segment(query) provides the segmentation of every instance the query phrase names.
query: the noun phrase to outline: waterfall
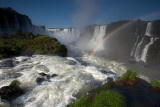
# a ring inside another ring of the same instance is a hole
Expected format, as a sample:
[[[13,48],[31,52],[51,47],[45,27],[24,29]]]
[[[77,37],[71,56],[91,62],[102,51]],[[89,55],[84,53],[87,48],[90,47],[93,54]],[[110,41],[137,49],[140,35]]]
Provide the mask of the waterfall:
[[[140,54],[140,47],[143,42],[144,38],[144,36],[140,42],[139,42],[135,51],[135,55],[134,56],[137,62],[138,60],[139,62]]]
[[[146,29],[145,35],[143,36],[141,41],[138,43],[139,36],[137,34],[137,29],[135,34],[137,37],[137,39],[135,44],[134,45],[133,50],[132,48],[131,56],[133,56],[133,54],[136,61],[140,61],[140,60],[144,62],[146,62],[147,57],[147,53],[149,48],[154,42],[157,38],[154,39],[152,36],[151,38],[152,34],[151,35],[152,28],[152,22],[148,22]],[[151,37],[150,39],[150,42],[144,46],[143,51],[142,49],[142,54],[140,48],[141,50],[141,47],[142,43],[143,45],[144,38],[147,36]],[[135,53],[134,54],[134,50],[135,46],[136,48],[136,49],[135,48]],[[136,46],[136,43],[137,45],[137,47]]]
[[[136,36],[137,36],[136,42],[135,43],[133,47],[131,52],[131,56],[135,55],[134,54],[135,49],[137,44],[138,44],[139,36],[137,32],[138,32],[138,28],[136,28],[135,35]]]
[[[100,40],[102,40],[106,33],[106,30],[107,26],[105,25],[101,25],[103,26],[96,26],[94,30],[93,38],[90,40],[90,44],[92,48],[96,46]],[[102,50],[103,48],[103,43],[99,48],[98,50]]]
[[[32,30],[28,22],[27,23],[28,27],[28,31],[30,31],[31,33]],[[36,33],[37,33],[37,32],[36,31]]]
[[[63,29],[64,32],[69,32],[69,29]]]
[[[152,25],[153,23],[152,22],[148,22],[145,35],[148,36],[152,36],[151,32],[152,30]]]
[[[140,60],[144,62],[146,62],[147,58],[147,53],[149,48],[154,42],[154,41],[158,39],[159,38],[152,38],[154,37],[150,38],[150,42],[147,44],[145,46],[142,52],[141,59]]]
[[[19,28],[19,23],[16,15],[14,15],[16,24],[16,29],[17,31],[20,27]]]
[[[80,29],[78,28],[72,28],[71,33],[72,37],[75,37],[75,41],[76,40],[79,38],[80,34]]]
[[[96,26],[95,28],[93,37],[91,41],[95,41],[98,40],[99,33],[100,29],[99,31],[100,27],[101,26]]]
[[[4,19],[5,19],[6,23],[5,23],[8,31],[10,32],[10,26],[7,19],[5,15],[3,15]]]

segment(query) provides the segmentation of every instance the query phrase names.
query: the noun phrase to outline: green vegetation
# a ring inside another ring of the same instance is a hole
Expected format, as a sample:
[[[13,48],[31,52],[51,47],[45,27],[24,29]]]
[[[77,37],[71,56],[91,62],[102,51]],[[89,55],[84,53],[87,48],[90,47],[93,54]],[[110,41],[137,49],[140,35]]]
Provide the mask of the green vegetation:
[[[36,36],[31,33],[31,32],[26,33],[22,33],[19,29],[18,31],[12,34],[1,34],[0,37],[0,58],[4,58],[12,56],[14,56],[22,54],[30,55],[33,54],[52,54],[62,56],[66,56],[67,54],[67,48],[63,45],[61,45],[59,41],[56,39],[48,36],[42,35],[38,35]]]
[[[99,95],[96,95],[93,103],[92,107],[105,107],[103,106],[112,107],[125,107],[126,106],[125,97],[123,96],[119,93],[115,91],[111,90],[106,90],[108,91],[101,91]]]
[[[88,97],[86,95],[85,97],[81,97],[81,98],[73,102],[69,107],[91,107],[91,103],[92,104]]]
[[[116,81],[125,80],[129,79],[130,80],[135,81],[136,79],[136,74],[137,76],[136,72],[132,72],[131,70],[127,70],[126,73],[124,73],[121,77],[116,79]]]
[[[124,96],[117,92],[112,90],[108,90],[106,91],[102,91],[98,94],[97,94],[93,97],[91,98],[88,96],[83,97],[78,100],[77,100],[70,105],[70,107],[126,107],[126,100]]]
[[[13,80],[10,84],[10,86],[19,86],[21,83],[17,80]]]
[[[160,87],[160,83],[158,81],[154,80],[152,80],[150,84],[151,84],[151,86],[155,88]]]

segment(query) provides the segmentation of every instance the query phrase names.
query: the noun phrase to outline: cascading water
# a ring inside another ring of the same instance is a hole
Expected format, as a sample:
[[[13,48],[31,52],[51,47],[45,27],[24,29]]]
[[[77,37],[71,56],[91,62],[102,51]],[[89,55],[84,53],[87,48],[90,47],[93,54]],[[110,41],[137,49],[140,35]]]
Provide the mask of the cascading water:
[[[142,39],[138,44],[136,48],[134,56],[137,62],[138,60],[139,62],[140,54],[140,48],[142,47],[140,47],[143,42],[144,38],[144,36]]]
[[[87,93],[88,91],[97,87],[109,81],[108,80],[107,78],[113,78],[114,81],[115,79],[118,75],[113,73],[114,72],[125,72],[125,67],[122,65],[118,63],[109,61],[100,61],[102,60],[91,58],[93,59],[88,59],[88,56],[78,57],[77,58],[69,57],[65,58],[56,56],[38,55],[35,55],[32,57],[22,57],[24,56],[16,57],[14,59],[14,65],[16,66],[9,68],[0,68],[0,87],[2,87],[10,84],[11,81],[15,79],[19,80],[21,83],[21,87],[25,89],[25,93],[13,101],[14,106],[33,107],[63,107],[68,105],[73,100],[79,96],[79,97],[83,94]],[[40,77],[42,77],[38,74],[43,72],[45,73],[49,76],[40,84],[36,84],[36,78]],[[0,105],[4,106],[7,104],[5,103],[0,101]],[[51,76],[52,74],[56,74],[59,75],[53,78]],[[100,64],[100,66],[97,65],[95,66],[96,63]],[[104,68],[100,67],[101,63]],[[86,60],[88,64],[85,64]],[[113,72],[111,72],[110,71],[111,69]]]
[[[16,25],[16,29],[17,31],[20,27],[19,28],[19,23],[16,15],[14,16],[15,18]]]
[[[148,22],[145,35],[148,36],[152,36],[151,32],[152,30],[152,25],[153,23],[152,22]]]
[[[135,60],[138,61],[142,61],[146,63],[147,61],[147,53],[149,49],[149,47],[153,44],[156,39],[159,39],[157,38],[151,37],[153,36],[152,33],[152,22],[148,22],[145,34],[142,38],[140,42],[138,43],[139,36],[138,36],[136,32],[135,34],[137,37],[137,39],[135,44],[132,50],[131,55],[132,57],[134,55]],[[150,42],[144,46],[143,50],[141,52],[141,46],[143,43],[146,36],[150,37]],[[136,49],[135,48],[135,53],[134,54],[134,50],[135,46],[136,48]],[[137,45],[137,47],[136,46],[136,43]]]
[[[79,39],[80,33],[80,28],[70,28],[66,29],[62,29],[61,31],[59,28],[57,32],[53,32],[53,33],[49,31],[50,36],[52,36],[56,38],[61,42],[64,44],[74,43],[72,42],[77,43],[75,42]]]
[[[131,52],[131,56],[135,55],[134,54],[135,49],[136,51],[136,45],[138,44],[139,36],[137,32],[138,32],[138,28],[136,28],[135,35],[137,38],[135,43],[133,47]]]
[[[5,15],[3,15],[4,19],[5,19],[6,23],[5,23],[7,28],[6,29],[10,32],[11,31],[10,26],[7,19]]]
[[[152,38],[154,37],[150,38],[150,40],[149,44],[147,44],[144,48],[142,52],[141,59],[140,60],[144,62],[148,61],[147,60],[147,54],[149,47],[153,44],[156,39],[159,39],[157,38]]]
[[[27,23],[28,27],[28,31],[30,31],[31,33],[32,30],[28,22]]]
[[[93,49],[98,43],[99,42],[102,40],[106,33],[106,30],[107,26],[105,25],[101,25],[103,26],[96,26],[94,32],[93,38],[91,39],[89,43],[91,48]],[[96,50],[103,50],[104,46],[103,48],[103,44]]]

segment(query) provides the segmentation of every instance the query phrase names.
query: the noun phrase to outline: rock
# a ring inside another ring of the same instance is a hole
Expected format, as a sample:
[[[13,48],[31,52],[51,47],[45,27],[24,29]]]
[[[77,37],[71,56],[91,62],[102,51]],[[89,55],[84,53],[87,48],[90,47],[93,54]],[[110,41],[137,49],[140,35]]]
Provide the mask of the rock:
[[[37,84],[41,84],[44,80],[45,82],[45,79],[40,77],[39,76],[36,80]]]
[[[113,82],[113,77],[107,77],[103,82],[103,84]]]
[[[37,65],[36,68],[37,69],[44,72],[49,72],[49,69],[44,65]]]
[[[14,82],[13,80],[9,86],[5,86],[0,89],[0,95],[2,100],[12,101],[13,100],[24,93],[22,89],[19,87],[20,83],[18,80],[14,80]]]
[[[51,77],[53,78],[59,75],[55,74],[52,74]]]
[[[43,73],[39,73],[39,75],[44,76],[48,75],[46,74],[42,72]]]
[[[10,73],[6,75],[5,74],[5,78],[9,79],[12,78],[17,78],[23,75],[24,74],[18,73]]]
[[[10,86],[17,86],[18,87],[21,83],[17,80],[13,80],[10,84]]]
[[[40,84],[44,81],[50,81],[50,78],[53,77],[47,74],[42,72],[43,73],[39,73],[40,77],[39,76],[36,80],[37,84]],[[54,77],[58,75],[54,74],[53,74]]]
[[[71,65],[76,65],[76,62],[72,61],[69,61],[68,64]]]
[[[0,62],[0,67],[14,67],[14,64],[12,59],[5,59],[1,61]]]
[[[108,82],[112,82],[113,80],[113,78],[111,77],[107,77],[106,81]]]
[[[5,86],[0,89],[0,93],[1,99],[10,101],[16,98],[24,93],[22,89],[17,86]]]
[[[44,78],[48,80],[50,79],[50,75],[46,75]]]
[[[46,74],[42,72],[43,73],[39,73],[39,75],[41,75],[44,79],[49,80],[50,79],[50,75]]]

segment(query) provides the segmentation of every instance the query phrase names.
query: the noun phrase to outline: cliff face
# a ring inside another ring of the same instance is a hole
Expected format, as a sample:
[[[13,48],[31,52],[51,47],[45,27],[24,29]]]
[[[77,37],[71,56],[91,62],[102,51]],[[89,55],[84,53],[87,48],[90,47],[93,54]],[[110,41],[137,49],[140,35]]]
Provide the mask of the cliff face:
[[[70,35],[74,35],[69,38],[75,37],[79,38],[74,40],[74,41],[77,46],[78,47],[84,50],[91,51],[96,48],[98,44],[99,45],[95,52],[94,54],[96,54],[100,56],[115,60],[123,60],[128,61],[140,62],[148,64],[160,64],[160,20],[152,21],[144,21],[139,20],[135,21],[122,21],[114,22],[110,24],[106,25],[91,25],[80,29],[72,28],[66,30],[69,34]],[[101,45],[100,46],[99,44],[100,40],[102,43],[102,39],[106,36],[108,36],[106,40],[105,39]],[[60,31],[63,32],[63,30]]]
[[[112,24],[107,25],[106,31],[106,35],[113,31],[117,28],[119,28],[119,30],[111,35],[108,39],[105,40],[103,45],[104,49],[98,52],[97,53],[97,54],[113,59],[128,60],[128,59],[133,61],[142,62],[150,64],[160,64],[160,20],[155,20],[157,21],[146,22],[148,21],[136,21],[130,24],[125,27],[119,27],[123,25],[128,21],[123,21],[111,23]]]
[[[31,32],[35,34],[39,33],[40,34],[45,34],[45,27],[43,26],[39,26],[33,25],[31,21],[28,17],[29,16],[23,15],[15,11],[10,8],[0,8],[0,33],[12,33],[19,29],[20,29],[24,32]]]

